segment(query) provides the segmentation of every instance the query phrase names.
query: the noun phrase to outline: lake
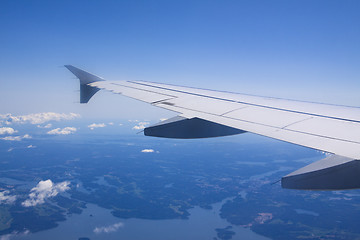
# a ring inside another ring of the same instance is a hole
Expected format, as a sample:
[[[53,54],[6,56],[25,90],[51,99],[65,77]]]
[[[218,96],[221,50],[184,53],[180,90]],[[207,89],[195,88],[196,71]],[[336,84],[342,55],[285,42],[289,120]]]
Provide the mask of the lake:
[[[163,240],[206,239],[213,240],[216,236],[215,228],[224,228],[231,225],[225,220],[220,218],[219,213],[221,207],[226,200],[212,205],[213,209],[209,210],[196,207],[190,210],[190,216],[188,220],[162,220],[124,219],[117,218],[111,215],[110,210],[105,209],[93,204],[87,204],[87,208],[80,214],[74,214],[68,217],[66,221],[60,222],[58,227],[56,228],[32,234],[30,233],[13,235],[11,239],[37,240],[46,239],[58,240],[69,239],[77,240],[81,237],[86,237],[92,240],[99,240],[104,239],[111,240],[115,239],[138,240],[154,240],[152,239]],[[252,232],[250,229],[237,226],[233,226],[231,230],[236,233],[232,239],[235,240],[241,239],[254,240],[264,240],[269,239]]]

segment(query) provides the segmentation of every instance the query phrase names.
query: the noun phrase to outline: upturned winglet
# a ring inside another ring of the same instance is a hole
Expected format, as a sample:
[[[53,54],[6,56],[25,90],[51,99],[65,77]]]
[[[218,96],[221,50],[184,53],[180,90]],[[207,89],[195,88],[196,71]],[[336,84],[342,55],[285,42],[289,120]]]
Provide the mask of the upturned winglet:
[[[75,75],[80,81],[80,103],[87,103],[90,99],[99,89],[95,87],[89,86],[88,84],[99,81],[104,81],[104,79],[100,77],[87,72],[71,65],[65,65],[65,67]]]

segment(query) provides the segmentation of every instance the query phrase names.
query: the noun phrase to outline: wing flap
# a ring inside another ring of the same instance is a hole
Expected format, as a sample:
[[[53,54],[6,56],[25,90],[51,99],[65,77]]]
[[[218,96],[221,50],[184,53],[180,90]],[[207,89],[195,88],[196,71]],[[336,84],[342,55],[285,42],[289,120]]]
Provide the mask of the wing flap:
[[[296,113],[290,113],[285,111],[259,107],[252,106],[250,107],[244,108],[225,114],[224,117],[226,117],[246,121],[251,122],[281,129],[298,122],[304,121],[312,117],[304,114]]]
[[[316,117],[312,117],[312,118],[306,121],[299,122],[285,128],[292,131],[302,132],[324,137],[337,139],[351,142],[360,143],[360,124],[356,122],[343,121],[341,120],[325,118]]]
[[[186,96],[181,96],[168,101],[167,100],[165,104],[173,106],[183,110],[184,111],[189,110],[207,113],[218,115],[223,115],[238,109],[246,108],[248,106],[240,103],[230,102],[226,101],[190,95],[184,95]],[[154,105],[161,107],[163,108],[164,102],[159,102]]]

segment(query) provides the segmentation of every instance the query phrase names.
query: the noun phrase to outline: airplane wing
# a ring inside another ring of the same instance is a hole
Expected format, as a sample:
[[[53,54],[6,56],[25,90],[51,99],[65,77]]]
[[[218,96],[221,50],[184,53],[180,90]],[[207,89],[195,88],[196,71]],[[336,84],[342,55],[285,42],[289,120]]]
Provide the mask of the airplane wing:
[[[249,132],[307,147],[320,150],[331,154],[331,156],[296,171],[282,178],[282,184],[283,188],[322,190],[349,189],[360,188],[360,145],[360,108],[299,101],[218,91],[141,81],[108,81],[70,65],[64,66],[80,79],[80,103],[87,103],[96,92],[101,89],[126,96],[178,113],[177,116],[144,129],[144,135],[151,136],[173,138],[200,138],[224,136]]]

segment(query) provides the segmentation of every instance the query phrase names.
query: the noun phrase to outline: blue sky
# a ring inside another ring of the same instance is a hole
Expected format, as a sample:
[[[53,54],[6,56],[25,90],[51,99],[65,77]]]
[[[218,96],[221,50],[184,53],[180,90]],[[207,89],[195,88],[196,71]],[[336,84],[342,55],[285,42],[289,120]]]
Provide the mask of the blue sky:
[[[315,1],[311,0],[287,1],[121,1],[15,1],[1,1],[0,14],[0,82],[0,113],[24,114],[47,111],[80,113],[85,118],[142,118],[155,119],[175,115],[139,102],[109,93],[99,93],[86,105],[78,105],[78,83],[62,65],[72,64],[110,80],[130,80],[137,79],[272,96],[360,106],[360,13],[360,1]]]

